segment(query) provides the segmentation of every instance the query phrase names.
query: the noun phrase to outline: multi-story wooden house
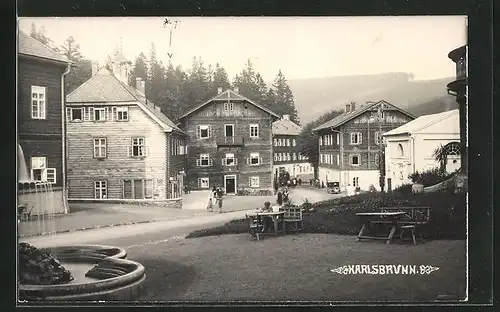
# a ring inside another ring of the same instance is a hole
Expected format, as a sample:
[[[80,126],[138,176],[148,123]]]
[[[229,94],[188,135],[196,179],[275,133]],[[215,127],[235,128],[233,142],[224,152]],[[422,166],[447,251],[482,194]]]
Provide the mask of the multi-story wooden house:
[[[273,155],[274,165],[274,170],[275,176],[284,171],[289,173],[291,177],[296,177],[304,180],[313,178],[314,174],[314,167],[309,162],[308,157],[301,155],[298,144],[298,137],[302,129],[300,126],[291,121],[289,115],[285,115],[279,120],[274,122],[272,130],[273,134],[273,141],[274,151]]]
[[[177,207],[181,203],[185,160],[185,135],[176,125],[163,114],[159,108],[145,97],[145,82],[139,77],[136,82],[138,90],[128,85],[128,63],[120,52],[116,52],[111,67],[112,71],[105,68],[100,69],[88,80],[67,96],[68,183],[70,200],[96,200],[100,201],[111,200],[145,202],[156,202],[162,205]],[[93,72],[97,71],[94,63]]]
[[[43,208],[36,203],[34,197],[30,199],[28,194],[29,190],[24,189],[21,202],[26,199],[29,205],[34,207],[32,214],[56,213],[65,211],[64,164],[63,152],[64,146],[64,76],[70,72],[70,61],[65,57],[57,53],[47,46],[19,31],[18,52],[18,88],[17,111],[19,151],[23,154],[28,173],[27,177],[18,177],[23,180],[40,181],[48,181],[53,188],[54,203],[53,207],[49,207],[47,202]],[[18,165],[24,167],[23,163]]]
[[[223,92],[219,87],[218,95],[180,116],[181,126],[188,136],[187,177],[193,189],[207,189],[215,186],[224,188],[226,194],[266,194],[272,191],[273,181],[273,166],[272,123],[280,117],[265,107],[246,98],[239,94],[237,90],[227,90]]]
[[[379,162],[380,152],[383,145],[381,134],[398,127],[414,119],[413,115],[385,101],[381,100],[377,102],[369,102],[359,108],[353,103],[347,104],[345,112],[313,130],[319,135],[319,162],[318,179],[324,183],[331,182],[339,182],[342,188],[349,184],[364,190],[368,190],[371,184],[379,190]]]

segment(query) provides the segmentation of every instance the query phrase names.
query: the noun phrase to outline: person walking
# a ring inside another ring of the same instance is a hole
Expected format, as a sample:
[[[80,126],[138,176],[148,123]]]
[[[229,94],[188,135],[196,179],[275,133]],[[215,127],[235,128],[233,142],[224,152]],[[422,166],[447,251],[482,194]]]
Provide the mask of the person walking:
[[[215,200],[215,193],[212,191],[210,191],[209,196],[208,203],[207,207],[208,211],[213,212],[213,208]]]
[[[283,193],[283,202],[285,203],[289,203],[290,199],[290,195],[288,187],[285,187]]]
[[[277,204],[280,206],[282,206],[283,202],[283,195],[281,191],[278,191],[277,196]]]
[[[219,213],[222,213],[223,199],[223,193],[221,188],[218,188],[216,193],[217,195],[217,201],[219,209]]]

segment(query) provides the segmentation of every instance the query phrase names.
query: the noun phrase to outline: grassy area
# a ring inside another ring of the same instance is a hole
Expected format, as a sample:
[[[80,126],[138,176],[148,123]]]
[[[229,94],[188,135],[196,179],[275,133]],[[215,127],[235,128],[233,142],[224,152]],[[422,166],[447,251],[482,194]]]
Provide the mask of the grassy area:
[[[330,233],[350,235],[356,235],[359,230],[359,219],[354,213],[376,211],[383,206],[430,206],[432,210],[431,221],[426,230],[426,237],[436,239],[465,239],[466,228],[465,223],[466,218],[465,194],[436,193],[405,194],[394,192],[390,194],[380,193],[365,193],[355,196],[345,197],[309,204],[310,210],[305,212],[303,217],[304,233]],[[221,226],[195,231],[189,234],[187,238],[229,234],[248,233],[247,220],[239,219],[228,222]]]

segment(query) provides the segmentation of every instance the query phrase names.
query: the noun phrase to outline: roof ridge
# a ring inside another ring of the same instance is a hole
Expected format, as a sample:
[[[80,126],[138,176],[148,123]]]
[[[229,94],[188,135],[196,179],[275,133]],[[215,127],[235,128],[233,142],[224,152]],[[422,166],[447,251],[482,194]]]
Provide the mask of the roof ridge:
[[[443,115],[438,118],[434,120],[431,120],[424,125],[414,130],[414,132],[419,131],[428,127],[435,123],[442,121],[450,117],[454,114],[454,110],[449,110],[451,111],[447,111],[433,114],[425,115],[419,117],[413,120],[416,120],[421,117],[427,117],[435,115]],[[452,111],[453,113],[453,114],[451,113]]]

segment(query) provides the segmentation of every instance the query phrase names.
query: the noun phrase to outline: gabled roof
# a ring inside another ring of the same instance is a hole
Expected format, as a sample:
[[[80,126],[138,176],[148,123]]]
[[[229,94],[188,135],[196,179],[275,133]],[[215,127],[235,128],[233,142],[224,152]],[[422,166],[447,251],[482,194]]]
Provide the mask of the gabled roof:
[[[72,63],[66,57],[57,53],[51,48],[43,44],[37,40],[31,37],[20,31],[19,30],[18,43],[18,53],[24,55],[32,56],[37,58],[59,62],[64,63]]]
[[[418,132],[448,118],[454,117],[458,119],[459,111],[458,109],[453,110],[435,114],[421,116],[399,127],[387,132],[382,135],[384,136],[388,136],[402,134],[410,134]]]
[[[387,106],[392,110],[396,110],[412,118],[416,118],[413,115],[381,99],[380,101],[362,106],[348,113],[344,113],[336,117],[313,129],[313,131],[316,131],[330,128],[334,128],[338,127],[360,115],[369,110],[379,105],[383,105]]]
[[[283,118],[277,121],[273,122],[272,127],[272,134],[275,135],[299,135],[302,130],[302,128],[298,125],[291,121],[291,120]]]
[[[97,103],[107,103],[119,105],[125,103],[136,102],[140,108],[154,119],[168,132],[172,130],[182,133],[185,133],[179,127],[160,111],[156,107],[154,103],[146,99],[145,95],[134,88],[123,83],[108,70],[103,68],[93,76],[68,95],[66,98],[66,104],[76,104],[89,105]]]
[[[233,101],[238,100],[242,101],[246,101],[260,109],[278,118],[279,118],[279,115],[265,107],[231,90],[227,90],[223,92],[203,103],[183,114],[179,119],[182,119],[186,117],[205,106],[210,103],[214,101],[226,102],[230,100]]]

